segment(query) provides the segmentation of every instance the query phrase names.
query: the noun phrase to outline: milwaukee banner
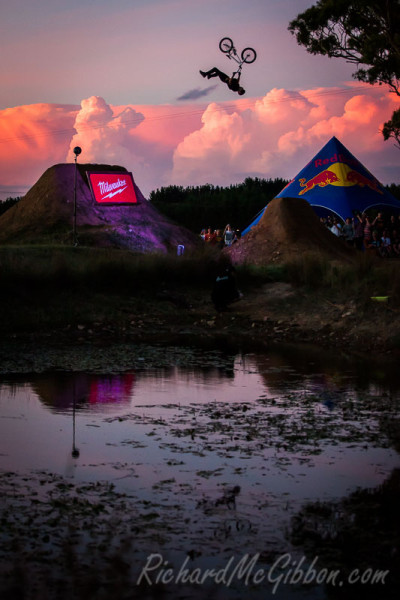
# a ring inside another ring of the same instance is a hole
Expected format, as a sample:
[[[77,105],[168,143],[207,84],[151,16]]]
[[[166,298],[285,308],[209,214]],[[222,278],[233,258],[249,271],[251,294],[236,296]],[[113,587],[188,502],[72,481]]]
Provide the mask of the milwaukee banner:
[[[87,173],[94,199],[97,203],[106,204],[137,204],[137,199],[132,174],[127,172],[115,172],[93,173],[89,172]]]

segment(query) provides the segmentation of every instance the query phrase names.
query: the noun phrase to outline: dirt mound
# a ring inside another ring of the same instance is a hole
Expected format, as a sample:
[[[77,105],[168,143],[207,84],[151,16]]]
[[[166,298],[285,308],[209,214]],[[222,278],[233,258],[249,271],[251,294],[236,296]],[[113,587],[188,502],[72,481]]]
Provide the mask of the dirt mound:
[[[268,205],[259,223],[255,226],[240,240],[227,250],[234,264],[238,264],[246,262],[259,265],[275,262],[285,262],[297,256],[301,253],[310,253],[323,255],[329,259],[350,260],[355,251],[329,231],[327,227],[323,225],[307,201],[303,199],[293,198],[275,198]]]
[[[79,244],[86,245],[123,248],[141,252],[164,251],[175,249],[179,243],[192,248],[197,242],[197,237],[193,233],[171,221],[147,201],[135,183],[135,189],[138,200],[138,205],[98,205],[93,199],[85,171],[98,172],[127,172],[124,168],[118,166],[82,164],[78,165],[76,190],[77,204],[76,226]],[[49,168],[23,198],[19,202],[0,217],[0,243],[72,243],[75,164],[58,164]]]

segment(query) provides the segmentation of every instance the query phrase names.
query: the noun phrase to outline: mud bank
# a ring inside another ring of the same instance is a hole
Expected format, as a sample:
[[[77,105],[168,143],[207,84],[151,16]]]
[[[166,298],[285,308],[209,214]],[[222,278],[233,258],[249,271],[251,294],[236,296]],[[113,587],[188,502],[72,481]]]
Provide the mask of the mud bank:
[[[156,344],[224,349],[232,352],[266,350],[272,345],[281,343],[308,344],[341,352],[368,356],[377,362],[397,359],[400,354],[400,329],[399,308],[390,302],[363,301],[362,305],[352,298],[344,299],[333,294],[296,288],[286,283],[268,283],[256,290],[246,291],[242,300],[230,306],[227,311],[218,313],[213,307],[208,290],[196,290],[182,289],[178,292],[165,290],[155,295],[128,298],[116,296],[108,300],[107,310],[96,310],[96,303],[83,298],[75,299],[76,306],[84,310],[75,314],[70,312],[55,327],[51,320],[43,325],[29,322],[28,326],[8,329],[3,332],[0,344],[0,367],[2,372],[28,371],[33,361],[44,360],[47,368],[52,368],[51,359],[44,357],[51,351],[62,355],[63,349],[74,346],[92,346],[99,350],[112,344]],[[64,367],[75,369],[72,365],[64,364]]]

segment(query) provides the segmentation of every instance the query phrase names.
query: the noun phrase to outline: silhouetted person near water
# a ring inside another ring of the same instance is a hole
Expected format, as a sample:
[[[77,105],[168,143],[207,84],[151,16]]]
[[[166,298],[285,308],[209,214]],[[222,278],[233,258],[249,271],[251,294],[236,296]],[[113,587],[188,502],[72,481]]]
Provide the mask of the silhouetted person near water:
[[[242,296],[241,292],[237,289],[236,280],[234,275],[235,269],[230,265],[221,268],[216,279],[212,291],[211,298],[215,307],[218,312],[226,310],[228,305],[239,300]]]
[[[219,69],[215,67],[206,72],[200,70],[200,74],[204,77],[206,77],[209,79],[215,77],[219,77],[222,82],[226,83],[229,89],[233,91],[238,93],[239,95],[243,95],[246,91],[239,85],[240,79],[240,72],[236,78],[234,73],[231,78],[226,74],[219,70]]]

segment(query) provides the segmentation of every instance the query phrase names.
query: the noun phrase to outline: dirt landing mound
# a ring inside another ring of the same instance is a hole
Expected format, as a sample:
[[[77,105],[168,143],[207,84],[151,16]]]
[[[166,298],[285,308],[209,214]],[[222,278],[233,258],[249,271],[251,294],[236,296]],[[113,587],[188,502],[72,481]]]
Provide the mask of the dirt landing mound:
[[[334,235],[323,225],[306,200],[295,198],[275,198],[270,202],[259,223],[255,226],[240,240],[227,250],[234,264],[238,264],[246,262],[257,265],[261,265],[273,262],[285,262],[304,253],[319,254],[329,259],[344,260],[350,260],[355,255],[355,251]]]
[[[83,164],[78,166],[77,177],[77,215],[76,219],[78,240],[81,245],[123,248],[141,252],[166,251],[176,248],[179,243],[192,248],[197,242],[197,237],[186,229],[177,225],[160,213],[144,197],[135,183],[135,189],[138,200],[138,205],[99,205],[94,202],[85,172],[126,172],[125,168],[116,166]],[[75,164],[58,164],[49,168],[29,191],[24,198],[0,217],[0,243],[72,243]]]

